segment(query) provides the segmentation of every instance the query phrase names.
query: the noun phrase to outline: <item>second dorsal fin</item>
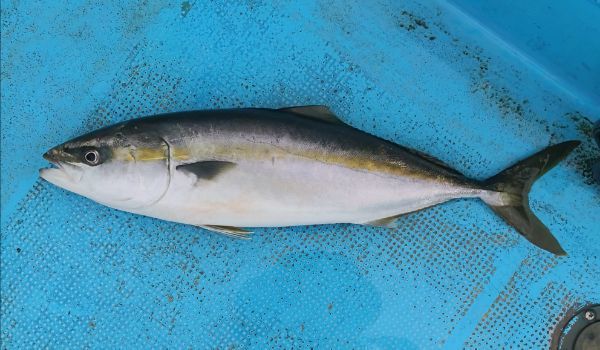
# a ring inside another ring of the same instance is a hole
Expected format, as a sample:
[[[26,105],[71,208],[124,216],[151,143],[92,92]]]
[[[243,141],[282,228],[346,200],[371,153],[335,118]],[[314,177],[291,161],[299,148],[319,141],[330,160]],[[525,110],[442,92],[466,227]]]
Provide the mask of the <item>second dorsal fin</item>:
[[[297,115],[336,124],[346,124],[336,116],[327,106],[319,105],[310,105],[308,106],[298,106],[282,108],[277,110],[279,111],[296,114]]]
[[[431,163],[432,163],[452,174],[459,176],[464,176],[464,175],[447,164],[441,160],[437,158],[420,151],[418,151],[414,149],[401,146],[402,147],[403,147],[405,151],[409,152],[417,156],[425,159]]]

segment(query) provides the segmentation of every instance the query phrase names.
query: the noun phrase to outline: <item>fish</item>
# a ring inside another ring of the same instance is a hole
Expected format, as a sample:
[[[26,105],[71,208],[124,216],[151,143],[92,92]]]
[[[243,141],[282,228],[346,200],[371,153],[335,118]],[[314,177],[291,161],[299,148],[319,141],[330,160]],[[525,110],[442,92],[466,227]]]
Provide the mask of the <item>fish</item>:
[[[250,238],[248,227],[280,227],[343,223],[393,228],[399,216],[459,198],[478,198],[534,245],[556,255],[567,255],[558,241],[535,215],[529,206],[528,194],[534,182],[566,157],[581,142],[572,140],[550,146],[485,180],[470,179],[437,158],[364,132],[345,123],[326,106],[312,105],[276,109],[251,108],[187,111],[132,119],[93,131],[52,148],[42,156],[52,165],[40,170],[40,177],[57,186],[112,208],[145,216],[196,226],[237,238]]]

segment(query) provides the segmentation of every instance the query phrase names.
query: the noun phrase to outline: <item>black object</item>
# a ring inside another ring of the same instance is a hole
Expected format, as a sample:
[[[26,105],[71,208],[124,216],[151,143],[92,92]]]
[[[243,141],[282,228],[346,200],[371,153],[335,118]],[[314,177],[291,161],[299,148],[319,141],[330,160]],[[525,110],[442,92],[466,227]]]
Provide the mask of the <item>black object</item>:
[[[567,320],[563,324],[559,340],[550,348],[561,350],[595,350],[600,349],[600,304],[585,306]]]

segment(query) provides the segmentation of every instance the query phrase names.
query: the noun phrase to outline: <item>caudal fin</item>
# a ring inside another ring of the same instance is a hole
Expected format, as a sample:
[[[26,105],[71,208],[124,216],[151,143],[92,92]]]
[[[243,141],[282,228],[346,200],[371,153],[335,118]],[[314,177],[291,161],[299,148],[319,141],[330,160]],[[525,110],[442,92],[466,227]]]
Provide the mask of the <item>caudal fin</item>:
[[[521,161],[485,181],[484,185],[491,190],[508,194],[506,198],[507,205],[498,205],[494,203],[485,201],[493,210],[527,239],[535,245],[557,255],[567,255],[559,243],[544,224],[534,215],[529,206],[528,194],[534,182],[557,164],[579,145],[581,141],[569,141],[551,146]]]

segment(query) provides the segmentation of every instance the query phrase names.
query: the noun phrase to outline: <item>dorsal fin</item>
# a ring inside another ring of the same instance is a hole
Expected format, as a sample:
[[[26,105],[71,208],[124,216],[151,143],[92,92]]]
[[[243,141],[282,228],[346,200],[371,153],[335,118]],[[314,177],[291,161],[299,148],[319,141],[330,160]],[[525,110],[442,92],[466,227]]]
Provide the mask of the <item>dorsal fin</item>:
[[[403,147],[407,152],[413,153],[413,154],[426,160],[455,175],[464,176],[464,175],[447,164],[439,159],[425,153],[416,150],[411,148]]]
[[[310,105],[308,106],[298,106],[282,108],[277,110],[279,111],[296,114],[297,115],[336,124],[346,124],[336,116],[327,106],[319,105]]]

